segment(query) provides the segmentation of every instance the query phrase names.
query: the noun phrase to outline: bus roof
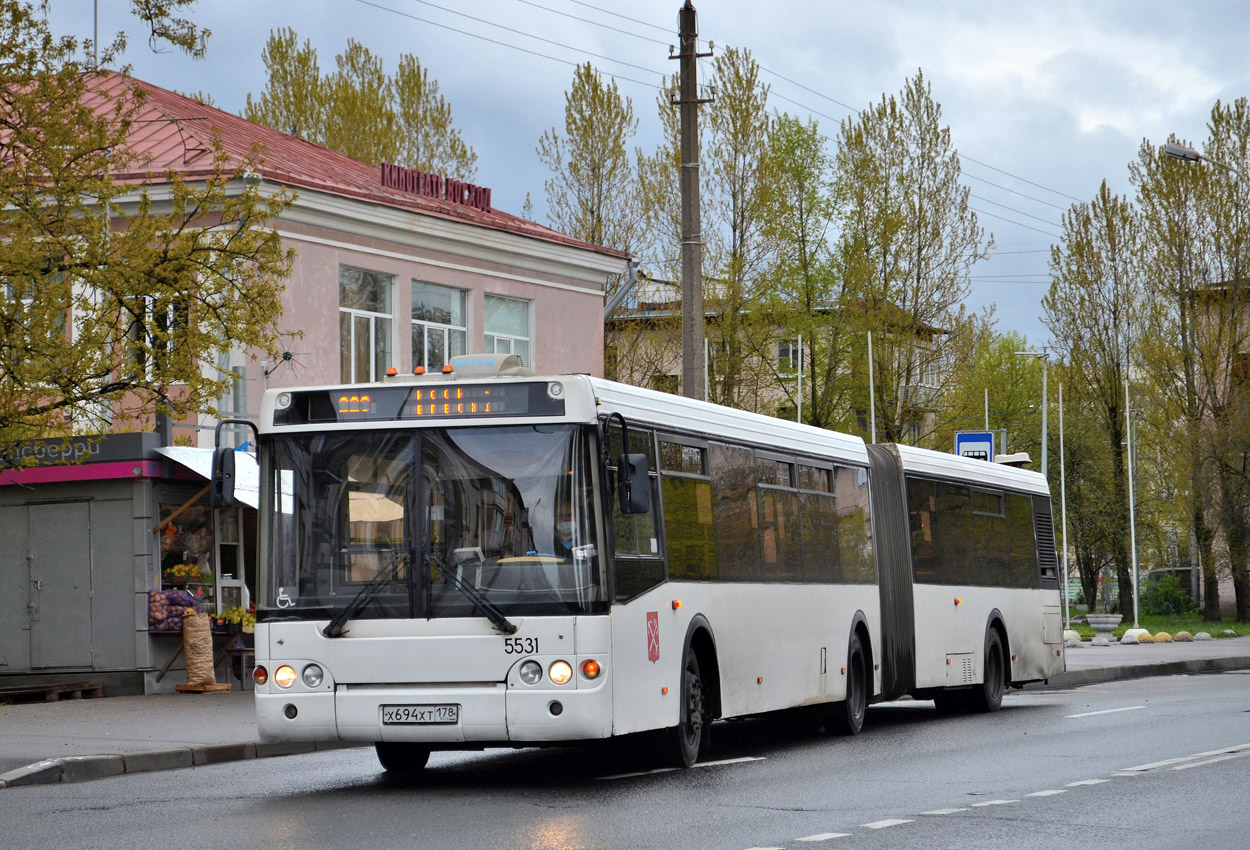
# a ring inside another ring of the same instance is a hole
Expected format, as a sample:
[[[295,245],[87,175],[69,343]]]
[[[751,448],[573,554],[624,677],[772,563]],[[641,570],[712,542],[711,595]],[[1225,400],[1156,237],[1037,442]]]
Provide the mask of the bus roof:
[[[897,448],[904,472],[910,472],[942,478],[983,483],[988,486],[1004,488],[1039,495],[1050,495],[1047,480],[1040,473],[988,461],[962,457],[958,455],[909,446],[899,444]]]
[[[603,412],[619,412],[630,422],[636,421],[687,432],[701,433],[713,438],[774,446],[780,451],[804,452],[817,455],[830,455],[862,465],[868,465],[868,456],[863,440],[851,435],[661,392],[591,377],[590,382]],[[711,415],[717,418],[713,425]]]

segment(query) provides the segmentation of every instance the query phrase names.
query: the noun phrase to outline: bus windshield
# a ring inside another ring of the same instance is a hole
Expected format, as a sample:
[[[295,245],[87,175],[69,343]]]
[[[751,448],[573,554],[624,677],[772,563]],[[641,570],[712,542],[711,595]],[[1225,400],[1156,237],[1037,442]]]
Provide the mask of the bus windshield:
[[[256,604],[261,618],[321,618],[353,605],[352,618],[475,617],[492,605],[506,616],[589,613],[607,608],[596,538],[589,434],[579,426],[563,424],[302,434],[270,438],[264,455],[261,545],[265,548]]]

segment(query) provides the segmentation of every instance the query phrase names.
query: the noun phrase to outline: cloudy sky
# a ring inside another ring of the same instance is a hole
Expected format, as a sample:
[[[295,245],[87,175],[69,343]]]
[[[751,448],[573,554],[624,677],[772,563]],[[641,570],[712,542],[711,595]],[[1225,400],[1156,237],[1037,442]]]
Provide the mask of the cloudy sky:
[[[1103,179],[1118,193],[1130,192],[1127,166],[1146,139],[1159,145],[1171,134],[1200,144],[1213,103],[1250,94],[1250,63],[1245,62],[1250,6],[1239,1],[1191,0],[1183,5],[1149,0],[1050,0],[1046,3],[903,0],[769,0],[698,0],[699,35],[717,46],[748,47],[765,71],[772,108],[816,118],[830,138],[849,114],[900,90],[908,77],[923,69],[950,129],[982,224],[995,235],[995,256],[974,270],[969,306],[996,305],[999,331],[1018,330],[1038,345],[1047,342],[1039,305],[1048,280],[1048,247],[1059,239],[1061,214],[1071,203],[1092,199]],[[139,78],[182,92],[204,91],[220,109],[241,113],[248,93],[259,95],[267,80],[260,54],[271,31],[288,26],[317,49],[323,74],[352,37],[366,46],[393,71],[402,53],[414,54],[431,71],[453,108],[455,122],[479,157],[477,183],[493,188],[492,205],[517,214],[530,192],[540,220],[545,220],[544,180],[549,176],[533,150],[543,130],[562,125],[564,99],[575,65],[587,61],[616,78],[641,119],[636,143],[650,152],[659,141],[654,92],[662,75],[675,72],[668,45],[675,43],[679,0],[250,0],[202,0],[192,15],[213,31],[207,58],[195,61],[173,52],[153,54],[120,0],[98,2],[101,39],[123,28],[133,35],[125,59]],[[87,37],[92,34],[93,0],[53,0],[55,30]]]

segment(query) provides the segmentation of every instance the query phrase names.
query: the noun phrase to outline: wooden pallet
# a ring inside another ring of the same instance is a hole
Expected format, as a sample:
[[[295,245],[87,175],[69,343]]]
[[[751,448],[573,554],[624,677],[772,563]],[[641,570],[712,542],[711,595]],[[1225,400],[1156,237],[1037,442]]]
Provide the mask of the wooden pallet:
[[[39,698],[46,702],[53,702],[64,699],[79,699],[95,697],[103,697],[103,685],[96,683],[76,682],[72,683],[0,686],[0,701],[7,701],[12,698],[33,700]]]
[[[216,683],[209,685],[196,685],[184,684],[175,686],[175,691],[181,693],[211,693],[228,692],[232,690],[232,685],[229,683]]]

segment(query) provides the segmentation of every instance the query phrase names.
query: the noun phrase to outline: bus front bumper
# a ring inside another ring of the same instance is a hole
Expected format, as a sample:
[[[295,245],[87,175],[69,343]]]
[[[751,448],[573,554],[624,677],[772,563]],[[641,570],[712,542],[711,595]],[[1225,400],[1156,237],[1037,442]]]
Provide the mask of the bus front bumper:
[[[332,691],[280,691],[272,686],[256,692],[258,730],[262,741],[336,740],[368,742],[387,741],[454,745],[463,744],[499,745],[600,739],[610,736],[612,728],[612,690],[606,679],[590,687],[584,681],[565,687],[513,687],[504,683],[437,685],[339,685]]]

